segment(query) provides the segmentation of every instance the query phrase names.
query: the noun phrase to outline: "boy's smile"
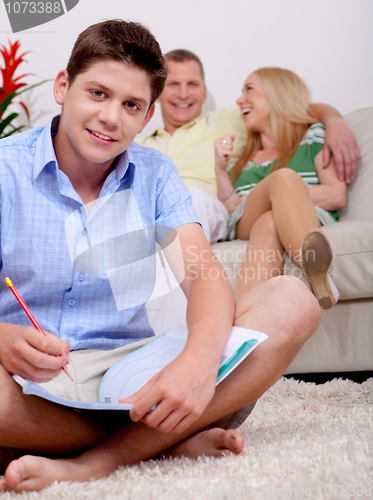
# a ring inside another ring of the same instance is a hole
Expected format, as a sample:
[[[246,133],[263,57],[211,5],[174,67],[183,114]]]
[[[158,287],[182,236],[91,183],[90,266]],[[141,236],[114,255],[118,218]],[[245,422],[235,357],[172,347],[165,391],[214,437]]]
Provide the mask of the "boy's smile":
[[[55,98],[57,103],[63,105],[58,133],[55,137],[54,144],[60,168],[71,178],[72,172],[77,169],[86,174],[90,171],[107,175],[116,156],[122,153],[133,141],[137,134],[141,132],[152,116],[154,111],[154,105],[149,109],[151,98],[150,82],[147,74],[142,70],[114,60],[100,60],[90,66],[88,70],[77,75],[74,81],[69,85],[67,71],[61,71],[57,76],[54,87]]]

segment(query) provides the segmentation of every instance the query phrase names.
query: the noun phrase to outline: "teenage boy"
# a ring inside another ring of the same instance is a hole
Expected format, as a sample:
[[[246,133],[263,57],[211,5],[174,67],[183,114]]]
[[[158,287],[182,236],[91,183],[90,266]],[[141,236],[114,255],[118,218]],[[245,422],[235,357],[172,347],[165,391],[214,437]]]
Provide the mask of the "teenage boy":
[[[178,49],[165,54],[170,68],[164,91],[159,98],[164,126],[145,138],[139,140],[140,144],[157,149],[171,157],[177,167],[184,182],[191,191],[193,203],[207,238],[211,243],[225,238],[227,234],[226,223],[229,213],[216,197],[215,158],[213,145],[216,138],[231,135],[235,136],[233,155],[239,152],[244,148],[247,132],[239,108],[225,108],[201,115],[203,105],[207,96],[203,66],[198,56],[188,50]],[[324,166],[328,165],[332,153],[340,176],[349,182],[353,179],[355,170],[359,159],[359,153],[355,139],[340,114],[330,106],[312,103],[311,108],[316,117],[326,125],[326,137],[324,151]]]
[[[46,333],[46,338],[33,328],[5,284],[0,285],[0,378],[2,401],[0,408],[0,444],[3,452],[16,453],[21,457],[10,462],[0,483],[1,490],[39,490],[54,481],[86,481],[106,475],[121,465],[131,465],[155,456],[220,456],[224,453],[239,454],[243,448],[243,437],[233,428],[239,410],[252,403],[279,378],[308,337],[316,330],[320,320],[320,308],[314,297],[298,279],[279,278],[265,283],[235,303],[230,287],[198,223],[189,196],[172,161],[160,153],[132,143],[154,113],[154,102],[163,89],[167,68],[156,39],[143,27],[135,23],[112,19],[90,27],[79,36],[66,69],[57,74],[53,95],[63,111],[47,127],[27,132],[0,142],[1,216],[1,283],[9,275]],[[139,234],[146,234],[147,245],[153,250],[156,238],[165,246],[171,230],[176,230],[182,252],[184,277],[181,286],[188,299],[188,340],[183,353],[125,402],[134,404],[128,420],[115,411],[97,421],[94,412],[79,413],[34,396],[25,396],[10,374],[17,374],[34,381],[45,382],[73,398],[85,399],[97,391],[97,381],[114,360],[146,343],[153,336],[143,307],[153,277],[138,263],[138,252],[146,256]],[[216,388],[215,383],[220,356],[233,324],[266,332],[270,336],[239,367]],[[60,370],[67,362],[74,379],[74,383]],[[217,427],[202,431],[218,419],[225,428]],[[124,304],[118,301],[118,293],[124,293]]]

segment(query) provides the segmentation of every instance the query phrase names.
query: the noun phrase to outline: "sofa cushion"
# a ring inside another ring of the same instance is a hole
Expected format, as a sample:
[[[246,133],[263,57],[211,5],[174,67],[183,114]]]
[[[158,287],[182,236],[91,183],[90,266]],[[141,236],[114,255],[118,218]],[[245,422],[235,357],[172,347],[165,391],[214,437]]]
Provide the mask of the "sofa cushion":
[[[356,174],[355,180],[348,186],[348,197],[346,206],[340,210],[340,221],[366,218],[373,216],[373,115],[373,107],[353,111],[344,117],[348,125],[355,136],[360,150],[361,157]]]
[[[211,246],[217,258],[218,258],[224,269],[231,285],[234,291],[236,286],[237,278],[237,274],[244,256],[248,241],[236,240],[228,241],[216,243],[212,244]]]

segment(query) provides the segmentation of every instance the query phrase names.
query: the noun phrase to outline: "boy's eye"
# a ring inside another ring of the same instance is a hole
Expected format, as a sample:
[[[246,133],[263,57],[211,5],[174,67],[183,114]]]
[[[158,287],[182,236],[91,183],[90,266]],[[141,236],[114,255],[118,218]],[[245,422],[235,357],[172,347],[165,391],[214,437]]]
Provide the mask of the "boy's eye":
[[[138,105],[136,103],[132,102],[127,102],[126,105],[130,110],[135,110],[139,109]]]
[[[105,95],[103,91],[94,90],[93,92],[92,90],[92,95],[97,98],[105,97],[103,96]]]

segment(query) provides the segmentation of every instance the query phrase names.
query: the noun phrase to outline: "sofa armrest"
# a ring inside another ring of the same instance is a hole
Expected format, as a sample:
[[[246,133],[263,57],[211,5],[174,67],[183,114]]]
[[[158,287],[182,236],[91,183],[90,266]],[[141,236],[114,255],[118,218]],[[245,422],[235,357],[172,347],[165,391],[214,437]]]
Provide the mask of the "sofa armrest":
[[[344,221],[322,227],[322,230],[329,239],[332,245],[335,257],[335,265],[333,275],[336,285],[340,293],[340,300],[349,300],[373,297],[373,217],[365,219]]]

